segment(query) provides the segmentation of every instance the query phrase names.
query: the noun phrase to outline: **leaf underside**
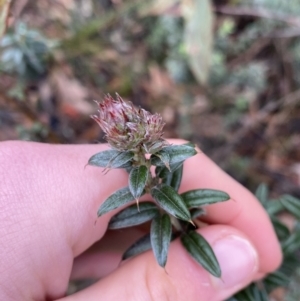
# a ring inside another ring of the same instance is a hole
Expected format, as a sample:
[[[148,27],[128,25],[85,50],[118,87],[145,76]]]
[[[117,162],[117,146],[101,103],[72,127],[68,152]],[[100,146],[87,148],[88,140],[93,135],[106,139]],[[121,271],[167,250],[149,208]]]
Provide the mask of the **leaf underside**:
[[[148,233],[137,241],[131,246],[126,250],[122,257],[122,260],[124,260],[142,253],[151,249],[151,246],[150,233]]]

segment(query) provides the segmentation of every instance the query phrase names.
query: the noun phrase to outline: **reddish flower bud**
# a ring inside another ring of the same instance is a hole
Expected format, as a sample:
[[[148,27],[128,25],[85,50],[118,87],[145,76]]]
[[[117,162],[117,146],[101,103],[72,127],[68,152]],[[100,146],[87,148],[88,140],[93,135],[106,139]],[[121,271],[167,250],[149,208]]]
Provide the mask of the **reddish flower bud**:
[[[142,149],[147,153],[153,153],[159,150],[164,146],[168,144],[162,137],[163,133],[162,131],[165,124],[162,120],[162,117],[157,113],[153,115],[149,112],[140,108],[135,108],[131,102],[124,101],[118,94],[115,100],[109,95],[107,95],[102,102],[98,102],[99,108],[99,116],[94,115],[92,117],[99,125],[104,132],[105,132],[108,143],[114,148],[122,151]]]

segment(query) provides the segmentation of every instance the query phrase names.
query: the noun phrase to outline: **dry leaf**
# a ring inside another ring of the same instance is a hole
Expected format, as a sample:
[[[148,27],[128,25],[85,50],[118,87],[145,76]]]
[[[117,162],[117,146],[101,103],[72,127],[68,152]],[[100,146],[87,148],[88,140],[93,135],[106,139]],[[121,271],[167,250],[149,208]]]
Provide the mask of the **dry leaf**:
[[[0,38],[2,37],[5,32],[7,25],[11,0],[0,0]]]
[[[201,84],[205,85],[209,75],[213,42],[213,15],[210,0],[182,0],[182,14],[185,20],[184,42],[190,67],[196,78]]]
[[[61,104],[69,111],[73,110],[78,113],[88,115],[94,112],[94,108],[91,102],[89,102],[86,100],[88,97],[88,91],[79,81],[74,78],[68,76],[62,72],[57,70],[52,73],[51,78],[51,82],[53,87],[57,94],[57,96]]]

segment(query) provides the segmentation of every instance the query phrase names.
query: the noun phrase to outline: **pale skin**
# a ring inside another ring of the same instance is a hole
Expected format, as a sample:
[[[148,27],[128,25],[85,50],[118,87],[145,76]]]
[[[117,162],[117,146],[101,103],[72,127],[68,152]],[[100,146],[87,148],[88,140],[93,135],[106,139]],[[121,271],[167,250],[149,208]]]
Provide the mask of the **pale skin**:
[[[157,265],[151,251],[142,254],[119,265],[121,254],[125,247],[141,234],[136,231],[119,231],[105,235],[109,220],[118,210],[100,217],[95,225],[97,209],[104,200],[116,190],[125,186],[127,182],[127,173],[122,170],[112,170],[104,175],[98,167],[84,166],[92,155],[102,150],[107,149],[107,145],[53,145],[24,142],[1,142],[0,148],[0,299],[9,301],[50,300],[72,301],[125,300],[220,301],[227,298],[251,282],[276,269],[281,264],[282,256],[279,245],[268,217],[256,198],[246,189],[225,173],[201,152],[185,162],[181,191],[199,188],[211,188],[227,191],[233,200],[207,207],[206,221],[209,225],[198,230],[212,245],[220,262],[222,273],[222,281],[212,277],[189,256],[178,241],[172,242],[166,267],[166,271]],[[102,278],[89,288],[71,296],[64,297],[70,278],[78,278],[97,276]],[[100,240],[98,252],[84,254],[95,242]],[[113,250],[109,251],[108,241],[114,242]],[[172,143],[183,143],[173,139]]]

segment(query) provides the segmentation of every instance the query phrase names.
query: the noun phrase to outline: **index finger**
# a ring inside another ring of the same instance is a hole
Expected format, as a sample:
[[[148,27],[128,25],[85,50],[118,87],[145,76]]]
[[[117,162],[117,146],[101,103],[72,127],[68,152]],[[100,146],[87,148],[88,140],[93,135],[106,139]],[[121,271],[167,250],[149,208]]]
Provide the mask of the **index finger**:
[[[180,190],[182,192],[194,189],[199,189],[204,188],[221,190],[227,192],[231,198],[229,201],[211,205],[205,208],[207,213],[204,219],[211,223],[226,224],[234,227],[244,232],[256,247],[260,258],[260,272],[265,273],[273,271],[280,265],[282,258],[281,249],[268,215],[253,194],[222,170],[211,160],[204,153],[198,153],[197,155],[187,160],[184,167],[184,176],[182,180],[182,184]]]

